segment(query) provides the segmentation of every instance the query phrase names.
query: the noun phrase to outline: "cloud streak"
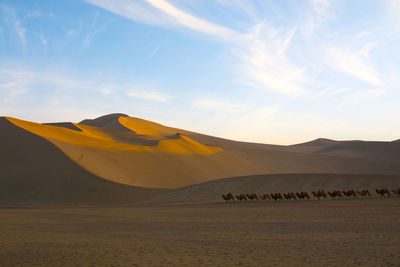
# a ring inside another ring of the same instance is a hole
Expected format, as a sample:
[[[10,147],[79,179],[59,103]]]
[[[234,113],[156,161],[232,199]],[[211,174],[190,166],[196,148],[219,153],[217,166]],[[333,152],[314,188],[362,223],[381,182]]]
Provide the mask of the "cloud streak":
[[[165,102],[171,99],[172,97],[172,96],[164,94],[157,92],[152,91],[148,91],[133,89],[135,90],[130,90],[128,94],[129,97],[138,98],[151,101],[161,102]]]
[[[383,83],[376,71],[365,59],[360,56],[360,54],[365,54],[366,51],[359,53],[352,51],[346,50],[340,47],[331,47],[327,49],[327,59],[326,64],[335,70],[342,73],[374,86],[381,87],[383,86]]]

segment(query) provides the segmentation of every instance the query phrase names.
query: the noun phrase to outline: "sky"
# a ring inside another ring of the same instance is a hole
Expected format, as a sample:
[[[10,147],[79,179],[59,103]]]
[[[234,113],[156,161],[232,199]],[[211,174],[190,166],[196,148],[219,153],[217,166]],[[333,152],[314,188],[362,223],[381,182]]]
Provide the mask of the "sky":
[[[122,113],[179,128],[236,140],[272,144],[294,144],[322,137],[339,140],[369,140],[390,141],[400,138],[400,0],[178,0],[72,0],[64,1],[42,0],[0,0],[0,116],[9,116],[36,122],[79,121],[111,113]]]

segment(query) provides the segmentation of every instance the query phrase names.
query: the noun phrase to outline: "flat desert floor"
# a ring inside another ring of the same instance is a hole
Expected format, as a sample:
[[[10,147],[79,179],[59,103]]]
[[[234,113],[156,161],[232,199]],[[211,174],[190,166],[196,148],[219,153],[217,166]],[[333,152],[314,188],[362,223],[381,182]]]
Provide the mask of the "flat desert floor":
[[[0,208],[0,266],[18,265],[33,266],[37,265],[50,266],[70,265],[89,266],[356,266],[400,266],[400,197],[387,199],[326,200],[322,201],[288,202],[275,203],[271,201],[247,203],[219,203],[199,205],[108,207],[20,208]]]

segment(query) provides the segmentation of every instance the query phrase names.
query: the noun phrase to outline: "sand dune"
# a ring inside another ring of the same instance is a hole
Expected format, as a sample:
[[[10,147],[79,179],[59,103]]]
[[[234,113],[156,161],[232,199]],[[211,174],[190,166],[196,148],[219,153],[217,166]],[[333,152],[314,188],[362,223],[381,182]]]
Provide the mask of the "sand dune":
[[[176,203],[195,204],[211,202],[219,202],[223,201],[221,195],[231,191],[233,194],[248,193],[272,193],[279,192],[283,193],[288,192],[299,192],[303,191],[310,192],[320,190],[359,190],[368,189],[373,192],[377,188],[400,188],[400,175],[391,176],[385,175],[356,175],[334,174],[272,174],[268,175],[260,175],[237,177],[220,179],[172,190],[143,201],[141,203],[150,204],[169,204]]]
[[[115,193],[127,184],[127,192],[136,187],[173,189],[227,177],[287,173],[377,174],[400,174],[400,166],[398,159],[398,143],[394,142],[379,143],[372,152],[368,150],[359,153],[362,147],[370,147],[371,142],[362,142],[360,147],[352,143],[321,139],[294,146],[280,146],[239,142],[200,134],[155,123],[137,118],[128,117],[123,114],[111,114],[92,120],[85,120],[81,123],[39,124],[8,117],[2,118],[1,155],[8,179],[2,178],[3,191],[12,186],[13,181],[31,181],[31,176],[39,180],[23,187],[20,192],[45,191],[49,194],[59,184],[67,183],[67,179],[76,179],[76,185],[83,181],[88,182],[81,177],[91,177],[102,184],[99,188],[106,182],[116,186]],[[62,182],[54,182],[47,190],[38,189],[46,180],[59,175]],[[351,157],[338,151],[343,151],[343,143],[345,148],[350,144],[351,153],[359,155]],[[23,166],[20,171],[17,166],[21,166],[18,157],[26,157]],[[91,186],[80,186],[82,194]],[[33,162],[37,162],[40,167],[40,172]],[[7,158],[10,153],[18,156]],[[13,143],[14,147],[10,148],[7,143]],[[376,161],[377,156],[383,160]],[[25,138],[28,133],[31,138]],[[69,201],[59,200],[64,203]]]
[[[14,125],[5,118],[0,118],[0,161],[1,165],[0,186],[0,206],[40,205],[109,205],[133,202],[159,193],[164,190],[141,188],[117,184],[93,175],[68,158],[64,153],[47,140],[22,129]]]
[[[381,162],[392,163],[397,166],[400,162],[400,142],[376,142],[354,141],[348,141],[346,142],[341,142],[337,144],[325,147],[319,150],[314,152],[316,154],[327,155],[346,158],[361,158],[376,162]]]
[[[86,119],[80,122],[79,124],[103,128],[105,129],[109,129],[122,131],[126,131],[131,132],[131,130],[130,130],[119,123],[118,122],[118,118],[121,117],[127,117],[127,114],[115,113],[111,114],[105,115],[95,119]]]

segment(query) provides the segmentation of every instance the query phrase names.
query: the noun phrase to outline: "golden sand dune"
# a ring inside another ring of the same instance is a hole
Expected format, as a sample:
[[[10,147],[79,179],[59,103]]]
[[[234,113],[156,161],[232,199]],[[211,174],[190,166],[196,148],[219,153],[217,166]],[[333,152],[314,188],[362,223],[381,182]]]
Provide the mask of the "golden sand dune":
[[[65,127],[56,127],[52,125],[39,124],[7,117],[8,120],[17,126],[37,135],[53,141],[58,141],[70,144],[102,149],[119,150],[136,151],[161,152],[183,154],[213,154],[221,151],[222,149],[215,147],[210,147],[199,143],[189,138],[179,134],[168,138],[163,138],[161,132],[151,131],[152,134],[147,134],[148,138],[155,139],[159,142],[156,146],[137,145],[118,142],[114,139],[111,131],[105,131],[101,128],[79,124],[73,124],[75,127],[80,129],[80,131],[72,130]],[[140,127],[146,131],[150,127]],[[130,136],[135,136],[137,135],[131,132]]]
[[[346,157],[335,155],[323,155],[306,149],[302,152],[301,145],[293,152],[290,147],[239,142],[200,134],[170,127],[121,114],[111,114],[92,120],[85,120],[80,123],[42,124],[25,121],[13,118],[3,118],[1,128],[2,133],[0,151],[2,158],[7,158],[10,153],[23,158],[20,162],[16,156],[0,163],[12,166],[20,166],[21,170],[15,167],[4,172],[7,176],[15,178],[19,185],[29,191],[33,184],[23,182],[42,177],[59,177],[58,172],[67,172],[69,179],[76,179],[76,187],[83,188],[78,181],[89,174],[103,179],[102,183],[118,184],[150,188],[177,188],[227,177],[244,176],[262,174],[297,173],[369,174],[400,174],[400,165],[393,156],[397,153],[389,153],[390,161],[374,161],[367,157]],[[336,141],[332,142],[323,141],[302,145],[316,147],[320,150],[336,145]],[[41,172],[36,172],[32,161],[40,161]],[[64,156],[56,161],[52,160],[54,151]],[[16,144],[14,150],[6,146],[10,140]],[[26,139],[19,136],[28,134],[32,138]],[[3,188],[9,188],[2,177]],[[51,186],[58,186],[56,181]],[[21,134],[14,135],[13,131]],[[30,149],[34,145],[34,150]]]
[[[159,189],[149,189],[117,184],[99,177],[87,171],[66,156],[61,150],[45,139],[22,129],[14,125],[5,118],[0,118],[0,206],[40,205],[75,205],[79,204],[92,205],[110,205],[134,202],[164,191]]]

